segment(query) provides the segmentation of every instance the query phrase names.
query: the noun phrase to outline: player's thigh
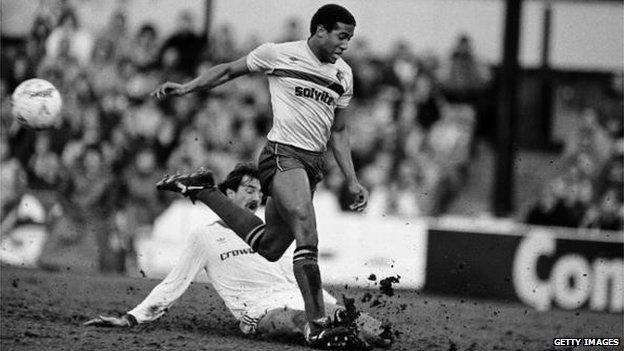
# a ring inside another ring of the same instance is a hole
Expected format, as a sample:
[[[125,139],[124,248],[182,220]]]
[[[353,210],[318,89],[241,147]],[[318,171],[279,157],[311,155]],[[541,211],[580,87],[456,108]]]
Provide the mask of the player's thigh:
[[[278,308],[270,310],[261,319],[258,323],[257,330],[258,333],[264,336],[288,336],[303,335],[303,328],[307,320],[303,310],[295,310],[285,307],[283,308]]]
[[[297,168],[284,171],[280,171],[275,174],[272,184],[272,198],[280,215],[291,229],[300,229],[295,226],[301,224],[301,222],[314,222],[314,213],[312,203],[312,197],[309,180],[306,171],[302,168]]]
[[[264,236],[260,244],[259,251],[263,251],[272,256],[280,256],[285,252],[295,239],[293,232],[286,221],[282,217],[277,209],[275,201],[272,197],[269,198],[266,205],[265,214],[265,222],[266,224]]]

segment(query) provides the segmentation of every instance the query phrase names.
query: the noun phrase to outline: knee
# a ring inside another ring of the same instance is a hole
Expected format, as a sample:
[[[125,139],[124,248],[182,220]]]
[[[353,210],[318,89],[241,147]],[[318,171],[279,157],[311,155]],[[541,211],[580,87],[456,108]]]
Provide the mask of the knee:
[[[275,262],[279,260],[283,255],[283,251],[280,251],[275,249],[269,248],[265,248],[267,249],[260,247],[262,248],[258,248],[258,253],[268,261],[271,262]]]
[[[300,335],[306,322],[305,313],[304,311],[294,310],[287,308],[280,308],[268,311],[266,315],[258,322],[257,332],[265,336],[276,336],[280,335],[287,336],[291,336]]]
[[[306,225],[310,224],[313,220],[313,210],[311,206],[307,205],[302,205],[294,207],[289,214],[290,218],[294,223],[299,224]]]
[[[312,208],[308,208],[304,206],[293,209],[289,217],[290,221],[290,227],[294,235],[297,240],[301,240],[303,238],[309,238],[311,239],[316,238],[317,233],[315,220]]]
[[[281,254],[273,253],[268,253],[262,256],[270,262],[275,262],[279,260],[282,256]]]

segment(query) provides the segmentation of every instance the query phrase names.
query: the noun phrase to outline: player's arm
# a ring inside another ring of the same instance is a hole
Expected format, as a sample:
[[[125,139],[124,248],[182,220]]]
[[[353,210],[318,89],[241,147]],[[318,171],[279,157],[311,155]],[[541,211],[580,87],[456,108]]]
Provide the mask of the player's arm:
[[[247,58],[246,56],[234,61],[217,65],[212,67],[205,72],[189,82],[182,84],[171,82],[167,82],[159,86],[151,95],[159,99],[163,99],[169,95],[179,96],[200,90],[208,90],[227,82],[235,78],[249,73],[250,71],[246,62]]]
[[[191,284],[198,272],[207,265],[206,259],[207,255],[205,240],[209,235],[198,228],[191,233],[185,245],[180,259],[169,274],[150,293],[142,302],[133,309],[121,317],[100,316],[83,324],[85,325],[130,327],[139,324],[153,321],[161,317],[183,294]]]
[[[136,320],[131,314],[126,314],[120,317],[109,316],[105,316],[101,315],[84,323],[83,325],[88,326],[92,325],[95,326],[118,327],[130,327],[138,324]]]
[[[133,309],[120,317],[101,315],[82,324],[86,326],[91,325],[101,327],[131,327],[142,323],[151,322],[161,317],[177,300],[188,288],[200,268],[191,267],[185,266],[184,261],[190,261],[194,259],[192,256],[189,260],[182,258],[181,262],[174,269],[162,282],[158,284],[142,302]]]
[[[366,207],[368,200],[368,192],[359,182],[356,175],[352,159],[350,143],[345,116],[341,109],[336,109],[335,114],[334,123],[331,130],[329,145],[340,168],[345,177],[349,193],[353,196],[353,201],[350,207],[352,210],[361,211]]]

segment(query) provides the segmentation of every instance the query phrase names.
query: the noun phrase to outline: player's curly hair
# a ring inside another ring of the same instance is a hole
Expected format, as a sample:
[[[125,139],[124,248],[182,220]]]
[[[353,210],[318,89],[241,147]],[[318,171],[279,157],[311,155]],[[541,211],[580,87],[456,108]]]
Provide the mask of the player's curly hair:
[[[356,22],[354,16],[344,7],[334,4],[328,4],[320,7],[311,19],[310,28],[310,34],[315,35],[318,26],[321,25],[328,31],[332,31],[335,27],[337,22],[355,26]]]
[[[259,177],[258,170],[256,166],[250,163],[238,163],[235,167],[226,177],[226,179],[217,186],[222,193],[226,194],[227,189],[230,189],[234,191],[237,191],[244,177],[247,176],[251,178],[258,179]]]

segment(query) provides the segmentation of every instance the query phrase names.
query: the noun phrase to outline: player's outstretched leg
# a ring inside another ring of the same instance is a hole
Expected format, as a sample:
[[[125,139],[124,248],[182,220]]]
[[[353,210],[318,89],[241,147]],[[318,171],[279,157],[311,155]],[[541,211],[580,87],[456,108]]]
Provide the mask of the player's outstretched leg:
[[[257,250],[258,245],[265,228],[264,222],[259,218],[249,211],[237,205],[221,192],[215,185],[213,174],[209,169],[201,168],[190,174],[179,174],[172,176],[167,176],[157,183],[157,190],[171,191],[180,193],[188,197],[194,202],[198,200],[205,204],[223,220],[235,233],[249,244],[252,249]]]

